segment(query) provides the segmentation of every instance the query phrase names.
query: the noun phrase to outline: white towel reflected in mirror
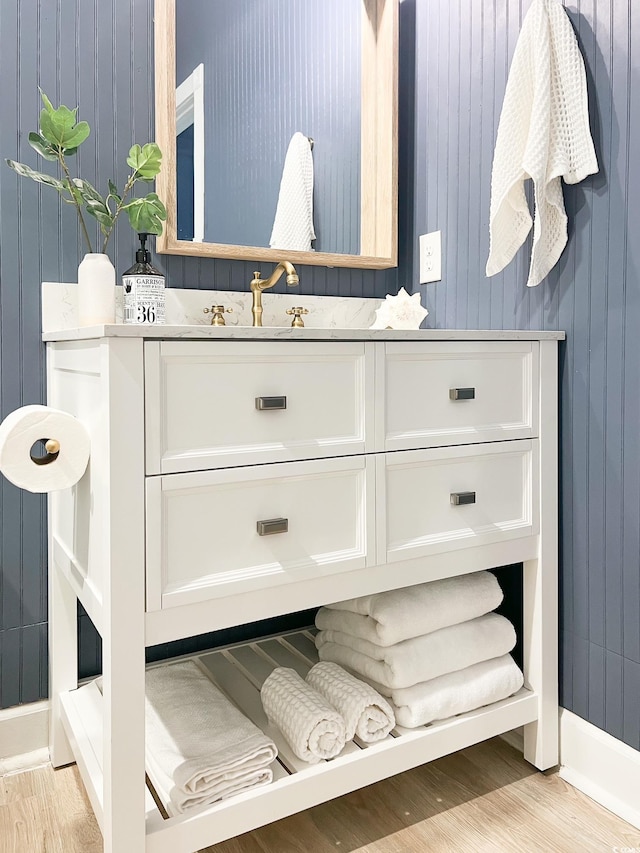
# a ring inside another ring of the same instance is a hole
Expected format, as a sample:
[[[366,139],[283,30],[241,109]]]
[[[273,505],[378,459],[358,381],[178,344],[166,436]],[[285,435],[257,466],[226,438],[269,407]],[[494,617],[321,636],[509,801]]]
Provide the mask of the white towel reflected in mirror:
[[[273,227],[269,245],[273,248],[300,251],[313,251],[312,241],[316,239],[313,223],[313,193],[314,173],[311,141],[303,134],[297,131],[291,139],[286,155]]]

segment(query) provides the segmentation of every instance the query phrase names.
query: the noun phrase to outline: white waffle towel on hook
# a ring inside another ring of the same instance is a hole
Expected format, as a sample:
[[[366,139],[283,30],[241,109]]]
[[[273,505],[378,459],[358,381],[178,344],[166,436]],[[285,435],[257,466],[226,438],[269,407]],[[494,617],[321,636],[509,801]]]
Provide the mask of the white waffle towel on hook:
[[[345,724],[343,718],[328,701],[309,685],[293,669],[278,667],[267,678],[261,688],[261,699],[267,717],[272,724],[278,727],[296,755],[302,760],[313,764],[325,759],[331,759],[341,752],[346,743]]]
[[[277,750],[273,742],[226,697],[192,661],[153,668],[146,673],[146,758],[149,774],[160,796],[171,813],[181,813],[192,806],[214,803],[246,790],[270,783],[273,777],[270,765],[276,758]]]
[[[495,575],[487,571],[483,571],[343,601],[320,608],[315,619],[316,627],[321,630],[336,630],[384,646],[388,646],[478,617],[496,609],[503,599],[503,594]]]
[[[503,616],[492,613],[387,647],[377,645],[340,632],[322,631],[317,634],[315,639],[320,660],[338,663],[356,674],[390,688],[402,688],[465,668],[479,662],[504,655],[512,650],[516,642],[516,635],[512,624]]]
[[[322,662],[313,666],[306,677],[307,683],[321,694],[344,718],[346,729],[346,738],[349,742],[356,734],[362,742],[371,743],[386,737],[396,724],[393,710],[387,701],[374,688],[351,675],[338,665],[331,662]]]
[[[310,140],[300,132],[296,132],[291,139],[286,154],[273,227],[269,244],[271,248],[301,251],[313,251],[311,242],[316,239],[313,223],[313,199],[314,171]]]
[[[525,241],[533,225],[523,184],[530,177],[534,185],[535,211],[533,246],[528,282],[529,287],[538,285],[557,263],[567,242],[567,224],[561,180],[571,184],[578,183],[599,170],[590,130],[586,78],[584,64],[572,25],[559,0],[533,0],[524,22],[512,61],[497,138],[492,175],[490,222],[490,252],[486,270],[487,276],[495,275],[505,268]]]
[[[403,689],[391,690],[381,687],[384,692],[388,692],[395,711],[398,724],[408,728],[413,728],[474,710],[510,697],[523,686],[523,674],[509,654],[482,662],[461,670]]]

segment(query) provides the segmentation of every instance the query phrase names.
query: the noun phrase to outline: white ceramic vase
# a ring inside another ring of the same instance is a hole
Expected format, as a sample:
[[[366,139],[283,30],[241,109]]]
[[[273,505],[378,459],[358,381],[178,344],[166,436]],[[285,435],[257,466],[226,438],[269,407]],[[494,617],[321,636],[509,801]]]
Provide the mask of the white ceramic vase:
[[[78,326],[89,326],[115,323],[115,269],[107,255],[102,253],[87,253],[78,267]]]

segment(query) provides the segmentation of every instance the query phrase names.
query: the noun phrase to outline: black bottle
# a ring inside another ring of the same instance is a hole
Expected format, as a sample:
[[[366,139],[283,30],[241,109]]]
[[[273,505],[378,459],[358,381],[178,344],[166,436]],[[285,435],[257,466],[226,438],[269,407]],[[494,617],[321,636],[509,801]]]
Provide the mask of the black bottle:
[[[124,293],[124,324],[165,324],[165,280],[163,275],[150,264],[150,253],[146,248],[147,233],[139,233],[140,247],[136,252],[136,263],[124,273],[122,277]]]

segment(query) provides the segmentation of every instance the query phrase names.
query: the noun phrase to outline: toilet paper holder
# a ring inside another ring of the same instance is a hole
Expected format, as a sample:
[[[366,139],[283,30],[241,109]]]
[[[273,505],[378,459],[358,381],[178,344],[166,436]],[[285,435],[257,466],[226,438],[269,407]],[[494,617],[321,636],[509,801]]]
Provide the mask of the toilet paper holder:
[[[31,460],[38,465],[46,465],[56,460],[60,451],[60,442],[55,439],[41,439],[44,445],[46,455],[42,456],[37,456],[34,452],[32,447],[30,454]]]
[[[19,488],[38,494],[54,492],[75,486],[85,474],[89,463],[91,450],[91,436],[86,426],[71,413],[35,404],[22,407],[8,414],[0,424],[0,471],[5,478]]]

